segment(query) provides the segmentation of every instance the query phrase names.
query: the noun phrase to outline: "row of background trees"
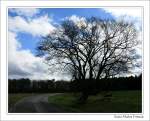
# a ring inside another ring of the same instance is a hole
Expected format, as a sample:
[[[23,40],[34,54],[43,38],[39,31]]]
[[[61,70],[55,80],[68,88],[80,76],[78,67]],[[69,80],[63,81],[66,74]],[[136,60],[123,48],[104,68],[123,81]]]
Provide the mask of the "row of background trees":
[[[32,80],[23,78],[21,79],[9,79],[8,83],[9,89],[8,87],[9,93],[45,93],[62,92],[80,92],[81,89],[79,88],[88,87],[90,84],[90,88],[93,84],[93,88],[91,92],[91,93],[95,93],[95,94],[101,91],[105,91],[120,90],[141,90],[142,88],[142,75],[139,76],[132,77],[134,76],[126,77],[119,77],[104,79],[99,80],[95,81],[92,80],[93,83],[90,82],[88,83],[87,79],[85,84],[83,82],[84,86],[81,84],[76,81],[78,80],[70,81],[66,81],[62,80],[58,81],[52,80]],[[96,91],[93,91],[94,90]]]

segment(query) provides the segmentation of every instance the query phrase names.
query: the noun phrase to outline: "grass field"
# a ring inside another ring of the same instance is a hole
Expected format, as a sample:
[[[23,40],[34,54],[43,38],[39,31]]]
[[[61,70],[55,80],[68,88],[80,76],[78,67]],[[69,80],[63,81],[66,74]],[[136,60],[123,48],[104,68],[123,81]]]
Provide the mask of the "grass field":
[[[8,107],[11,108],[15,103],[24,98],[28,96],[31,96],[35,94],[27,93],[19,93],[17,94],[9,94],[8,97]]]
[[[81,112],[90,113],[126,113],[138,113],[142,112],[142,96],[141,91],[113,91],[111,100],[104,100],[103,96],[100,94],[99,94],[95,96],[90,96],[88,99],[86,104],[80,105],[76,103],[76,97],[72,94],[67,93],[59,95],[52,96],[48,98],[49,103],[51,103],[65,109],[68,113],[74,112],[83,113]]]

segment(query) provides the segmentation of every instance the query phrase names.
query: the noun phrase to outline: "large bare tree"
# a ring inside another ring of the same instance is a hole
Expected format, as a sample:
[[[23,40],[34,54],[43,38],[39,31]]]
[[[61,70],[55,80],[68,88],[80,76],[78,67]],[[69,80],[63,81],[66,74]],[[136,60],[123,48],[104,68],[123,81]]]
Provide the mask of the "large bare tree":
[[[135,55],[135,47],[137,44],[137,32],[135,26],[131,23],[126,22],[122,20],[123,21],[107,20],[102,20],[98,18],[93,17],[89,19],[81,19],[80,21],[76,22],[68,19],[63,21],[60,26],[57,27],[54,32],[51,33],[42,39],[38,45],[37,49],[39,55],[44,55],[46,59],[49,66],[63,67],[64,71],[71,74],[73,79],[80,83],[79,84],[85,85],[88,87],[82,89],[83,94],[87,97],[88,93],[87,89],[90,89],[90,84],[92,87],[92,83],[95,80],[99,80],[102,78],[109,78],[121,74],[127,74],[133,66],[134,61],[136,56]],[[86,84],[88,80],[89,85]]]

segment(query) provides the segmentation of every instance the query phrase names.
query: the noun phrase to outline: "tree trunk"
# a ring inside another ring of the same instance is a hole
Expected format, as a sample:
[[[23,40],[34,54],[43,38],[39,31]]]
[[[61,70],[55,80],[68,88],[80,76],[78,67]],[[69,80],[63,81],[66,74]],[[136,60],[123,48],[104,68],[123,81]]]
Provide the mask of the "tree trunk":
[[[79,98],[78,103],[81,104],[85,104],[87,100],[89,95],[87,94],[89,93],[83,92],[82,92],[81,96]]]

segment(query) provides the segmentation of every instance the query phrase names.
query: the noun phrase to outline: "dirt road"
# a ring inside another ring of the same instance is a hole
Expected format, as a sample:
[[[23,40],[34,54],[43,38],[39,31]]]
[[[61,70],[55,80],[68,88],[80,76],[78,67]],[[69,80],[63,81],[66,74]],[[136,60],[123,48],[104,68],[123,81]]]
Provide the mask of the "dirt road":
[[[57,93],[53,93],[55,94],[43,94],[27,97],[26,97],[19,101],[11,108],[10,107],[9,113],[64,113],[65,111],[59,107],[52,104],[48,103],[48,97],[50,96],[57,95]]]

